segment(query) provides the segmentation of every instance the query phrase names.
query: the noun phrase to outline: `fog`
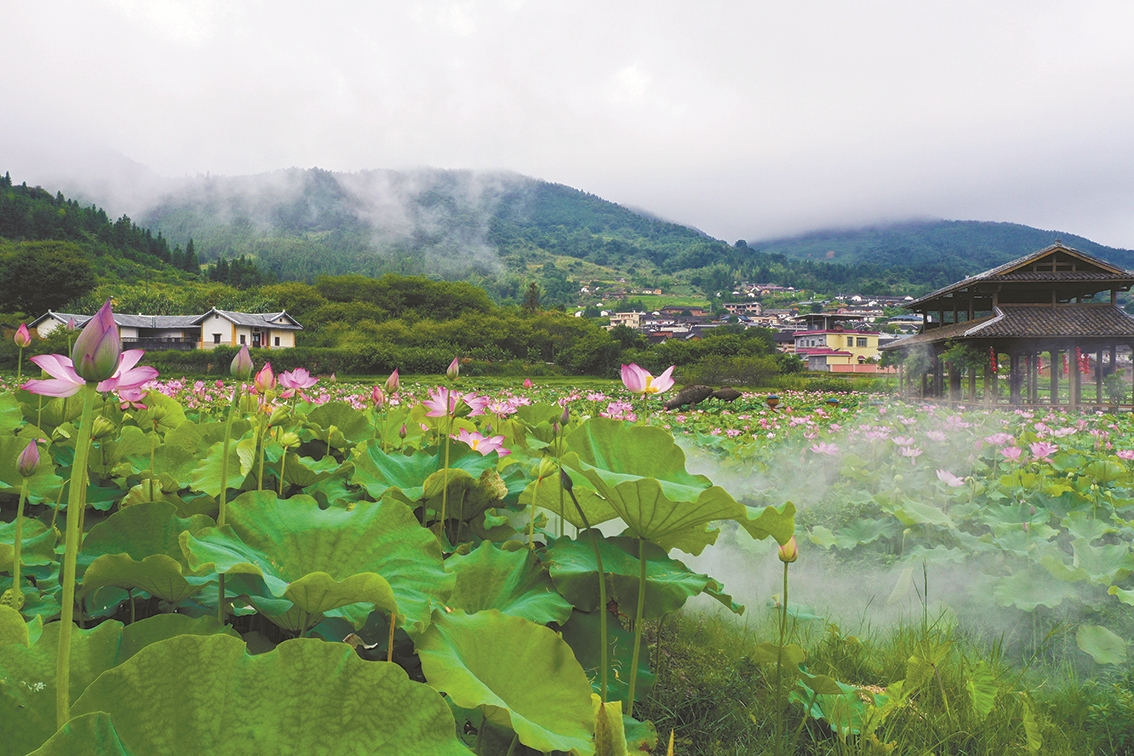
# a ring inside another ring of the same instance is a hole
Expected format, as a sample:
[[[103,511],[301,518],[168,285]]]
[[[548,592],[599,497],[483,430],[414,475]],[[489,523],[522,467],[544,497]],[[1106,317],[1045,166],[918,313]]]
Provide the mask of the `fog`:
[[[101,0],[70,4],[0,1],[6,73],[1,79],[0,167],[16,179],[97,199],[114,212],[134,211],[179,178],[203,175],[241,176],[294,167],[342,170],[435,168],[508,171],[568,185],[689,225],[729,241],[918,217],[1011,221],[1085,236],[1108,245],[1134,248],[1134,146],[1128,138],[1134,124],[1134,46],[1129,45],[1134,6],[1123,2],[836,2],[824,0],[788,4],[640,2],[340,2],[314,5],[287,0]]]

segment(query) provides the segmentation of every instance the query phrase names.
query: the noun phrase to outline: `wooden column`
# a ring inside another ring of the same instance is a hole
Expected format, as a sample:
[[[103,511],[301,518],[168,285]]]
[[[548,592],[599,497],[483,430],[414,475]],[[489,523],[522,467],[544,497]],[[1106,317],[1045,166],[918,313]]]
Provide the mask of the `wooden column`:
[[[1069,409],[1077,410],[1081,402],[1081,377],[1074,347],[1067,351],[1069,388]]]
[[[1015,352],[1010,354],[1010,377],[1009,381],[1010,393],[1010,403],[1018,406],[1021,402],[1021,386],[1022,382],[1021,369],[1021,355]]]
[[[984,404],[987,406],[991,404],[991,378],[992,374],[990,366],[987,361],[984,368],[983,385],[983,396]]]
[[[1053,348],[1049,352],[1051,358],[1050,373],[1050,403],[1053,405],[1059,405],[1059,374],[1062,368],[1059,358],[1060,354],[1059,350]]]
[[[1100,347],[1096,352],[1095,357],[1095,372],[1096,394],[1096,404],[1101,406],[1104,402],[1103,377],[1103,352]]]

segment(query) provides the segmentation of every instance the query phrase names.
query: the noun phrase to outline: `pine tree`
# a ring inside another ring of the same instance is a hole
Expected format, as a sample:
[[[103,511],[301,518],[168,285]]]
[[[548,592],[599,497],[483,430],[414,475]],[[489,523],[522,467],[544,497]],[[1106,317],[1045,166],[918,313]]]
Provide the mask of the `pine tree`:
[[[527,314],[534,314],[540,312],[542,308],[541,306],[540,297],[539,285],[533,281],[529,285],[526,291],[524,301],[521,307],[522,311]]]

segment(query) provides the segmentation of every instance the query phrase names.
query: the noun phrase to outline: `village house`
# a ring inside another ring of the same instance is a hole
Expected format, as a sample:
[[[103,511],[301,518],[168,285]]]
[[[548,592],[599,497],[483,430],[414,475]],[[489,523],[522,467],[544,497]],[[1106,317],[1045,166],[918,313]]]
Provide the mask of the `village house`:
[[[740,314],[761,316],[763,310],[762,304],[758,302],[744,302],[742,303],[726,303],[723,305],[726,311],[735,315]]]
[[[836,328],[829,329],[798,331],[794,333],[794,352],[806,362],[810,370],[834,372],[877,372],[876,362],[880,355],[878,342],[880,333],[873,331],[854,331]]]
[[[169,350],[212,349],[218,346],[237,346],[246,345],[252,348],[293,348],[296,344],[296,334],[303,327],[285,311],[274,313],[244,313],[218,310],[214,308],[202,315],[137,315],[113,313],[124,349]],[[76,327],[83,327],[93,316],[50,311],[29,324],[42,338],[73,320]]]

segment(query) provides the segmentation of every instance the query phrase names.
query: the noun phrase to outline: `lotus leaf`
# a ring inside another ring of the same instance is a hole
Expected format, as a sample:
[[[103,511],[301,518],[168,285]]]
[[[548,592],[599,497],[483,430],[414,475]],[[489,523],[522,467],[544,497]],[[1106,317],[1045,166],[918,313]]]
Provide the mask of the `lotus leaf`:
[[[1040,604],[1051,608],[1057,606],[1072,594],[1066,583],[1044,580],[1042,573],[1032,573],[1025,569],[996,581],[993,591],[993,597],[1002,606],[1015,606],[1021,610],[1031,612]]]
[[[221,637],[177,637],[152,645],[92,683],[72,706],[74,717],[105,711],[126,754],[146,754],[184,752],[256,756],[264,754],[356,754],[370,756],[467,756],[468,750],[457,740],[454,720],[441,696],[427,686],[411,681],[398,665],[370,663],[358,658],[350,646],[309,639],[288,640],[268,652],[251,657],[239,638]],[[75,732],[75,739],[52,744],[55,753],[83,753],[84,732]],[[183,660],[194,659],[194,675],[184,675]],[[68,751],[63,744],[79,746]]]
[[[192,472],[190,488],[216,498],[220,496],[223,452],[223,441],[217,441],[208,450]],[[226,484],[228,489],[240,489],[251,468],[250,460],[241,458],[237,448],[239,444],[234,440],[230,445],[229,452],[228,477]]]
[[[539,624],[553,622],[564,623],[572,611],[571,604],[557,592],[547,571],[530,550],[505,551],[486,541],[466,556],[456,555],[447,560],[445,567],[456,575],[456,583],[447,605],[471,614],[486,609],[496,609],[507,615],[522,617]]]
[[[621,701],[613,701],[604,703],[599,695],[592,693],[592,708],[594,716],[595,733],[594,737],[595,747],[595,756],[626,756],[627,752],[626,734],[623,718]]]
[[[567,643],[554,631],[519,617],[511,617],[492,609],[470,614],[458,610],[448,614],[437,613],[432,624],[416,645],[426,680],[437,690],[443,690],[460,708],[480,707],[488,721],[514,729],[522,744],[543,752],[557,750],[588,754],[592,751],[593,718],[590,703],[591,685]]]
[[[1076,641],[1079,648],[1091,656],[1098,664],[1123,664],[1127,659],[1126,641],[1105,627],[1096,625],[1081,625],[1076,632]]]
[[[27,647],[29,643],[28,627],[22,615],[16,610],[6,605],[0,605],[0,646],[11,644],[18,644]]]
[[[573,492],[585,515],[585,520],[579,514],[570,497],[564,492],[562,502],[560,498],[560,483],[556,476],[530,482],[519,497],[519,504],[530,508],[533,498],[536,506],[561,516],[578,529],[586,527],[588,523],[592,526],[617,518],[618,514],[610,506],[584,479],[574,481]]]
[[[577,540],[561,538],[547,551],[550,574],[558,591],[577,608],[586,612],[596,611],[599,601],[598,570],[591,538],[598,542],[606,575],[608,600],[617,603],[619,613],[633,617],[636,611],[640,565],[637,557],[638,541],[632,538],[618,537],[611,538],[582,532]],[[647,572],[646,597],[643,616],[651,619],[678,610],[692,596],[707,593],[738,615],[744,610],[723,592],[723,586],[709,576],[693,572],[681,562],[670,558],[661,548],[651,543],[646,543]]]
[[[11,753],[27,753],[41,745],[56,730],[55,675],[60,623],[52,623],[45,626],[39,639],[29,649],[17,644],[0,647],[0,740]],[[149,644],[175,636],[225,634],[235,635],[234,631],[219,625],[213,617],[194,619],[181,615],[163,615],[139,621],[126,628],[116,621],[105,622],[90,630],[75,629],[72,634],[70,688],[73,701],[103,672],[124,662]],[[172,665],[170,669],[179,675],[180,665]]]
[[[60,533],[34,518],[25,518],[23,525],[21,543],[21,562],[25,567],[52,564],[55,560],[54,550]],[[14,518],[11,522],[0,523],[0,571],[11,572],[13,567],[15,530]]]
[[[329,402],[314,408],[307,416],[308,426],[317,429],[319,438],[325,440],[329,429],[333,426],[351,446],[371,437],[373,430],[371,424],[365,414],[342,402]]]
[[[562,637],[571,647],[591,682],[594,692],[600,693],[601,679],[599,672],[601,661],[601,620],[598,612],[584,612],[576,610],[561,628]],[[608,617],[607,645],[610,668],[608,675],[608,700],[627,700],[629,693],[629,673],[633,659],[634,633],[624,629],[615,617]],[[637,684],[635,697],[637,701],[644,701],[656,680],[656,676],[649,666],[649,656],[647,644],[643,638],[640,649]]]
[[[1099,546],[1091,546],[1084,538],[1071,542],[1079,567],[1087,573],[1091,581],[1097,584],[1108,585],[1122,580],[1134,571],[1134,557],[1127,543]]]
[[[358,602],[372,603],[388,611],[397,608],[401,626],[411,633],[421,632],[427,622],[433,603],[447,600],[455,578],[444,571],[436,538],[420,526],[407,506],[396,501],[360,502],[352,511],[338,508],[321,510],[313,498],[302,494],[283,501],[270,492],[247,492],[228,504],[229,525],[182,536],[182,546],[194,571],[211,570],[226,573],[247,573],[261,576],[272,597],[285,598],[310,615]]]
[[[420,451],[408,455],[397,453],[388,454],[382,450],[380,442],[371,439],[355,447],[350,458],[354,465],[354,474],[351,478],[352,483],[362,486],[373,499],[379,499],[390,489],[399,490],[407,501],[412,502],[420,500],[423,494],[425,479],[438,468],[437,456]]]

